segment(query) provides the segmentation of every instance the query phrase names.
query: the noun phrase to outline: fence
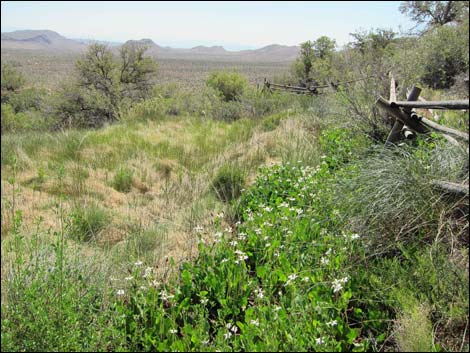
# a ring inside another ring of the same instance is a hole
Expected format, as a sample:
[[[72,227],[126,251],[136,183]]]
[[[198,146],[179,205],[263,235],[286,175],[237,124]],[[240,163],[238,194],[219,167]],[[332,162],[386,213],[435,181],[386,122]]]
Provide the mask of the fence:
[[[415,86],[408,92],[407,101],[398,101],[396,94],[396,84],[392,75],[390,86],[390,98],[388,101],[380,95],[375,103],[387,113],[394,121],[393,126],[387,138],[385,145],[389,146],[404,138],[413,138],[415,134],[421,133],[426,134],[434,130],[440,133],[451,143],[455,145],[460,145],[458,139],[469,143],[469,134],[455,129],[438,124],[437,122],[418,115],[414,109],[420,109],[469,110],[469,100],[434,101],[418,100],[422,89]],[[437,187],[449,193],[460,195],[468,195],[469,191],[468,186],[445,181],[435,180],[431,182]]]

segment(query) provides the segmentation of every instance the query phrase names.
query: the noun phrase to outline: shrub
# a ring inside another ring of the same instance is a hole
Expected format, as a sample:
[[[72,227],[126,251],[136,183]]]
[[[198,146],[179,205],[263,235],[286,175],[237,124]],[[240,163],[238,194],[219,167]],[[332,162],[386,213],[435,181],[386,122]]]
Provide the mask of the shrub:
[[[213,118],[219,120],[228,122],[238,120],[242,115],[242,106],[239,102],[233,101],[220,101],[213,105],[211,113]]]
[[[9,102],[12,106],[16,113],[20,112],[24,112],[30,110],[40,110],[43,102],[46,91],[41,89],[31,88],[27,88],[29,89],[24,89],[15,93],[10,96]]]
[[[232,166],[226,165],[219,169],[219,170],[212,182],[212,187],[215,192],[217,196],[221,201],[228,202],[237,198],[241,195],[241,190],[243,189],[245,182],[245,175],[243,171],[237,166]]]
[[[133,175],[133,171],[128,168],[122,167],[120,167],[114,176],[112,183],[113,188],[121,192],[128,192],[131,190]]]
[[[206,82],[206,85],[218,91],[226,102],[238,100],[246,89],[248,85],[246,78],[240,74],[233,72],[212,72]]]
[[[16,91],[23,86],[25,82],[25,78],[21,73],[17,71],[12,63],[2,63],[1,68],[1,102],[4,103],[8,101],[11,93]]]
[[[102,209],[95,205],[89,206],[78,206],[73,209],[70,215],[71,219],[69,226],[70,237],[78,241],[88,242],[95,239],[98,234],[105,226],[109,217],[107,213]]]
[[[421,72],[421,81],[430,87],[437,89],[450,88],[455,82],[455,76],[468,70],[468,24],[465,32],[464,28],[443,26],[436,29],[421,38],[421,54],[419,57]]]
[[[49,128],[52,126],[52,121],[48,118],[44,116],[41,112],[35,110],[23,112],[15,113],[13,107],[9,104],[1,104],[1,133],[12,133],[21,132],[29,130],[41,130]]]

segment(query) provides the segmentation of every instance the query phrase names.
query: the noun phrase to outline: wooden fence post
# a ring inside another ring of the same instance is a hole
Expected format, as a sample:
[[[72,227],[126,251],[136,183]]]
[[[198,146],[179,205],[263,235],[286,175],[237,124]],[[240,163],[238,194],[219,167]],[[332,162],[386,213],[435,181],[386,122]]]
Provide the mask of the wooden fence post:
[[[402,120],[396,119],[391,131],[390,132],[385,144],[387,146],[399,140],[400,139],[402,130],[405,128],[409,131],[408,126],[405,126]],[[410,101],[416,101],[419,96],[422,90],[414,85],[408,95],[407,100]],[[411,109],[406,109],[406,108],[402,111],[409,116],[411,113]],[[393,100],[390,99],[391,102],[397,102]],[[395,79],[392,78],[393,84]],[[394,94],[395,98],[396,98],[396,93]]]

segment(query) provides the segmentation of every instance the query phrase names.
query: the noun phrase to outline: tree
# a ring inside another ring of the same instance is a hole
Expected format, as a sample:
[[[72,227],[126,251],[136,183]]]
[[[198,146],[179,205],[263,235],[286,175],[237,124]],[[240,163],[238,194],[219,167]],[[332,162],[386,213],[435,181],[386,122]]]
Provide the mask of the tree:
[[[315,76],[315,79],[320,80],[324,79],[329,75],[331,67],[331,60],[336,46],[336,42],[326,36],[323,36],[314,41],[307,41],[301,44],[300,55],[294,64],[294,70],[296,75],[303,83],[312,82],[312,76]]]
[[[136,43],[125,44],[120,48],[119,59],[116,59],[106,45],[96,43],[90,45],[84,57],[76,61],[76,68],[78,76],[77,82],[64,87],[56,105],[56,110],[60,123],[80,127],[97,127],[106,122],[116,120],[119,109],[125,99],[132,101],[144,98],[149,94],[153,76],[157,68],[156,62],[152,59],[144,56],[146,47]]]
[[[78,83],[80,87],[97,90],[103,94],[115,105],[120,99],[120,83],[116,73],[118,66],[110,50],[103,44],[94,43],[89,46],[84,58],[77,60],[76,67],[78,74]]]
[[[336,41],[326,36],[320,36],[315,42],[314,40],[313,46],[314,56],[319,59],[323,60],[327,59],[331,59],[333,53],[336,46]]]
[[[468,1],[403,1],[399,8],[401,13],[406,14],[411,17],[411,19],[419,24],[427,23],[428,28],[437,26],[441,26],[451,22],[464,20],[468,15]]]
[[[120,56],[121,62],[119,72],[119,80],[123,88],[122,92],[125,97],[132,98],[144,98],[147,94],[152,84],[152,75],[157,69],[157,65],[155,61],[148,57],[144,57],[144,53],[149,47],[135,43],[126,43],[120,49]]]

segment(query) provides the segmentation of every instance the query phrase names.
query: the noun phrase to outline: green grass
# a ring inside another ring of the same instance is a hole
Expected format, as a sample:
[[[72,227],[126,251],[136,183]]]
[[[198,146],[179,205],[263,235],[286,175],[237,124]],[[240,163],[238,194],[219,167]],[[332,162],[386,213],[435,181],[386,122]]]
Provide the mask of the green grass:
[[[116,172],[113,178],[112,183],[113,188],[121,192],[128,192],[131,190],[132,184],[133,175],[133,171],[127,168],[123,167],[120,167]]]
[[[84,206],[78,206],[73,209],[70,214],[70,218],[69,233],[72,238],[78,241],[85,242],[96,240],[100,231],[106,227],[109,217],[106,211],[95,205],[86,205]]]
[[[438,138],[420,139],[398,149],[383,149],[364,137],[341,115],[343,110],[334,97],[294,98],[290,111],[260,113],[264,118],[239,119],[230,123],[201,116],[169,115],[149,108],[142,119],[134,118],[98,130],[2,135],[2,236],[2,288],[2,350],[151,351],[376,351],[408,349],[463,350],[468,347],[464,332],[468,310],[468,239],[464,236],[468,225],[468,199],[453,200],[430,187],[429,179],[436,178],[459,182],[469,179],[462,171],[468,152],[447,146]],[[251,104],[263,111],[264,100]],[[32,224],[33,217],[44,221]]]

